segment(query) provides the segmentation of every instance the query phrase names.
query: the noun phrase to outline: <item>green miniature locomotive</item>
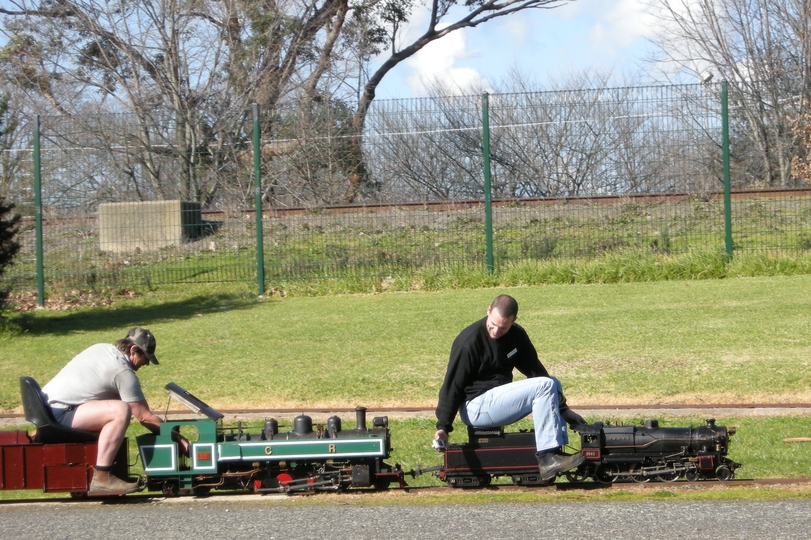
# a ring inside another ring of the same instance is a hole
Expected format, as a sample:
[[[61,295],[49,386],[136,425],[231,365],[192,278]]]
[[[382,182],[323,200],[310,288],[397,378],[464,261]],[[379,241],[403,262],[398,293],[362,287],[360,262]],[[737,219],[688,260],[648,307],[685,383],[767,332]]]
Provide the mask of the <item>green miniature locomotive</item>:
[[[388,417],[375,417],[371,428],[366,427],[366,408],[356,407],[356,428],[343,430],[340,417],[329,417],[326,425],[313,425],[311,417],[304,415],[295,417],[292,431],[280,432],[278,421],[268,418],[260,430],[252,433],[244,430],[241,423],[234,427],[223,427],[223,415],[174,383],[169,383],[166,388],[171,397],[206,418],[167,421],[161,424],[161,433],[140,435],[136,439],[144,469],[146,486],[149,491],[162,491],[165,495],[205,494],[212,490],[249,490],[255,492],[283,492],[337,490],[353,487],[372,487],[385,490],[393,481],[404,487],[404,475],[398,466],[391,467],[385,463],[391,452]],[[190,451],[184,456],[177,441],[177,432],[190,440]]]

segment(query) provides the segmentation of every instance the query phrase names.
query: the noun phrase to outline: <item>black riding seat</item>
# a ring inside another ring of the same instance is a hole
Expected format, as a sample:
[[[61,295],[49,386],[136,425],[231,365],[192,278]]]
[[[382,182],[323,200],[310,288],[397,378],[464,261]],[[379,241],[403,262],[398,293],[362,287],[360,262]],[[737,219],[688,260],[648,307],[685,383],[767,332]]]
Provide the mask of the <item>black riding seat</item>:
[[[80,443],[96,441],[98,436],[94,433],[76,429],[69,428],[58,423],[55,419],[49,406],[45,401],[40,386],[32,377],[20,377],[20,388],[25,418],[37,427],[34,441],[42,443]]]

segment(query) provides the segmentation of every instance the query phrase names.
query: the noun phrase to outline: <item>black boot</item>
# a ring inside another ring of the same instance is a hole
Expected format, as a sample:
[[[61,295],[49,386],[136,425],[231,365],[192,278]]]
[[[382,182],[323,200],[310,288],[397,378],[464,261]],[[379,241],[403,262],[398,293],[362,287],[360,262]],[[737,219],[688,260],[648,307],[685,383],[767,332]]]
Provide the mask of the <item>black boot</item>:
[[[579,453],[572,455],[566,455],[555,452],[546,452],[541,454],[536,454],[542,481],[546,482],[554,479],[556,476],[579,466],[586,461],[585,454]]]

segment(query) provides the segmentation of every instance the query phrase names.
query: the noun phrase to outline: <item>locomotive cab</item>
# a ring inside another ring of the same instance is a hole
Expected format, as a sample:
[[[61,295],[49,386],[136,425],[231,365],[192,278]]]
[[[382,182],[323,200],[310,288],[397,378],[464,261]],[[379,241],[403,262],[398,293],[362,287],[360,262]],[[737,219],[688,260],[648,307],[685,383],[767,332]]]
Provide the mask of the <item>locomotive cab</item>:
[[[223,415],[174,383],[170,383],[165,386],[171,398],[186,406],[191,411],[206,416],[201,419],[186,419],[161,422],[159,434],[148,433],[136,437],[140,456],[147,479],[147,487],[151,489],[160,489],[170,495],[193,489],[193,476],[202,476],[216,474],[218,457],[217,442],[221,437]],[[176,441],[177,434],[181,434],[189,440],[190,445],[188,457],[182,454],[180,446]],[[172,478],[171,482],[165,482],[165,478]]]

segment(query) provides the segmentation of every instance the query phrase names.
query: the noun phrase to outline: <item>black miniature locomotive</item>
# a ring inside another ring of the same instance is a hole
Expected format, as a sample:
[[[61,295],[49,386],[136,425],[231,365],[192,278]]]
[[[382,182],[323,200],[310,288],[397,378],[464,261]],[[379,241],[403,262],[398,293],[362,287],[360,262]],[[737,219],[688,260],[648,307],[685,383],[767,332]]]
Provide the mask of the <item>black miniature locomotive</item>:
[[[592,480],[603,483],[622,481],[646,482],[651,480],[669,482],[683,477],[690,481],[706,479],[730,480],[741,465],[726,457],[729,446],[729,437],[735,433],[735,429],[716,425],[712,418],[701,427],[660,428],[657,420],[648,420],[644,426],[609,426],[600,422],[572,427],[580,435],[580,451],[586,455],[585,464],[565,474],[571,483]],[[502,428],[485,429],[468,428],[469,441],[464,444],[448,445],[445,450],[444,465],[437,475],[453,487],[482,487],[490,484],[493,477],[509,476],[513,484],[526,486],[548,484],[541,480],[535,455],[536,450],[534,433],[530,430],[506,434]]]
[[[572,427],[581,438],[581,451],[586,455],[587,461],[570,475],[579,480],[592,478],[604,483],[626,480],[645,482],[652,480],[673,481],[681,477],[691,481],[705,479],[730,480],[741,465],[726,457],[729,446],[729,437],[735,433],[735,429],[716,425],[714,419],[708,419],[703,427],[671,428],[660,427],[657,420],[648,420],[644,426],[606,426],[600,423]]]

